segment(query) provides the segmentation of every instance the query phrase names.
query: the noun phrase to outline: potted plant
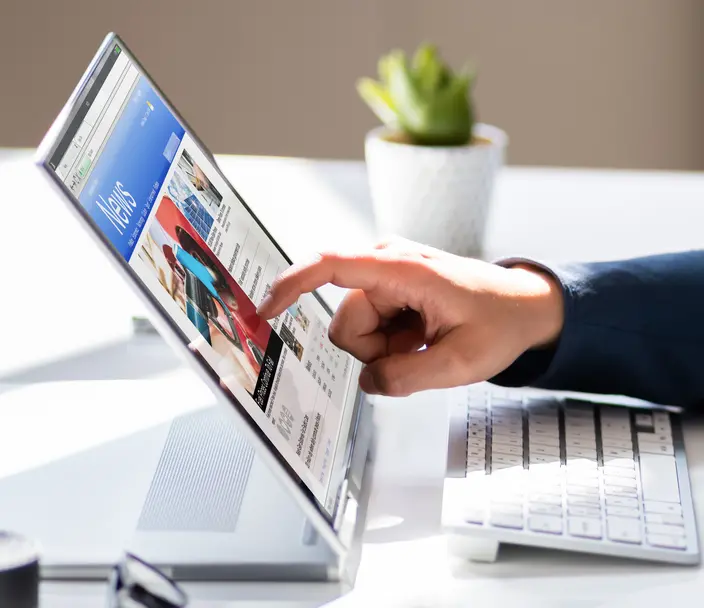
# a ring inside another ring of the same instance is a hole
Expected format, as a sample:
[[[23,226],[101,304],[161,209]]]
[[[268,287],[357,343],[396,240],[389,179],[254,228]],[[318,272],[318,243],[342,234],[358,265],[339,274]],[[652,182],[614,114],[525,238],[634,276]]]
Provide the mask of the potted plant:
[[[365,144],[365,154],[377,228],[384,234],[395,234],[460,255],[481,257],[486,222],[495,177],[503,162],[507,139],[506,133],[495,127],[476,123],[472,92],[476,74],[467,68],[455,74],[442,59],[434,46],[426,44],[419,48],[410,62],[402,51],[395,51],[381,58],[378,69],[380,81],[364,78],[357,83],[358,93],[384,124],[368,133]]]

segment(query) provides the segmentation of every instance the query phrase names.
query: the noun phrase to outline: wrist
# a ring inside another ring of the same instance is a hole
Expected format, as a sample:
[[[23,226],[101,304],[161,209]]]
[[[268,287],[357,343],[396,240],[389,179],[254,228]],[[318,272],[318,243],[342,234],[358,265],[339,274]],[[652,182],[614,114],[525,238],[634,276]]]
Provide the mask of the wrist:
[[[521,273],[524,290],[521,297],[523,314],[522,323],[524,327],[527,346],[526,350],[532,349],[547,348],[556,343],[560,336],[564,322],[564,297],[562,287],[558,280],[550,273],[528,264],[519,264],[510,268],[512,272]]]

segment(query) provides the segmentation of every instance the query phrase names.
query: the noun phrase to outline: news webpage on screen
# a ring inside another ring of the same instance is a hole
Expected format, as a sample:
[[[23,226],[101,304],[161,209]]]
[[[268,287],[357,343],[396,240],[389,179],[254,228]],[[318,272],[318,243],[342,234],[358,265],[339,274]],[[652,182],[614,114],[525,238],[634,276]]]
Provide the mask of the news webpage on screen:
[[[256,315],[256,306],[263,300],[276,276],[289,266],[195,142],[118,45],[98,76],[97,82],[50,163],[100,228],[159,301],[324,507],[329,511],[334,507],[335,492],[328,492],[331,469],[343,418],[343,409],[350,386],[352,359],[332,345],[327,334],[326,313],[316,298],[308,293],[278,317],[267,323]]]

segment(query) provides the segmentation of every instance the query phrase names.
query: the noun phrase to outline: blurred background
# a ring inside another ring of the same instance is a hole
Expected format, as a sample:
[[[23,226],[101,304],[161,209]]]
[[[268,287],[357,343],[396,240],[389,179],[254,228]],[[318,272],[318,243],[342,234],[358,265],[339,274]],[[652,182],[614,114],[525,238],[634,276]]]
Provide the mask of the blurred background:
[[[433,41],[455,67],[472,58],[480,68],[476,92],[479,120],[500,126],[510,134],[509,164],[689,170],[704,170],[704,1],[700,0],[432,0],[258,0],[82,1],[0,0],[0,146],[35,147],[69,94],[107,31],[118,31],[211,150],[216,152],[336,158],[363,158],[363,134],[378,122],[356,94],[355,80],[363,75],[375,76],[378,56],[395,47],[410,51],[423,41]]]

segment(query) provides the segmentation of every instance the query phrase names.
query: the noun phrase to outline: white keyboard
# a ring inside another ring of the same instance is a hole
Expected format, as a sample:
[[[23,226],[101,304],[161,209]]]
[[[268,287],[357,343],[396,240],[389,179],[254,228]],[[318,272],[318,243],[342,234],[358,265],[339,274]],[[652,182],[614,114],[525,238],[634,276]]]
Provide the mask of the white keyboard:
[[[510,390],[500,397],[487,390],[464,389],[453,407],[453,425],[461,423],[466,431],[462,448],[465,461],[459,472],[449,470],[443,501],[443,525],[450,534],[451,549],[472,560],[495,560],[499,542],[506,542],[679,563],[699,563],[699,549],[679,416],[664,410],[622,407],[546,397],[532,398]],[[451,432],[450,454],[458,449],[452,442],[461,440]]]

